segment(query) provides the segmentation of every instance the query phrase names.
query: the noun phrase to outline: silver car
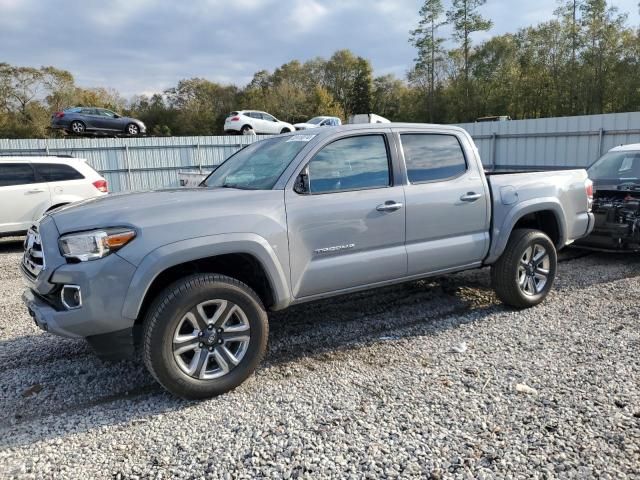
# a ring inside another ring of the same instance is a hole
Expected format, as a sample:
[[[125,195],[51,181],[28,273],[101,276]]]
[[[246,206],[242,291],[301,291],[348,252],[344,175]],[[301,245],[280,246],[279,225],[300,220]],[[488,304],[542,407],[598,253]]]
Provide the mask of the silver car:
[[[80,135],[91,132],[94,133],[107,133],[112,134],[117,133],[135,136],[146,133],[146,127],[144,123],[137,119],[120,115],[108,109],[91,107],[73,107],[54,113],[51,118],[51,129],[60,129],[73,134]]]

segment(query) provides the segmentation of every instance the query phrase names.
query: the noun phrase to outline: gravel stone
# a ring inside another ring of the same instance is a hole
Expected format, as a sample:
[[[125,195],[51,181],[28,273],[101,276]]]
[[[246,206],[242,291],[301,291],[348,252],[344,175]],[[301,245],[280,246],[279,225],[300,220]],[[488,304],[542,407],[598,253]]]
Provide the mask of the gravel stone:
[[[138,358],[116,363],[101,363],[83,341],[56,337],[38,330],[19,300],[24,286],[19,274],[20,242],[0,239],[0,478],[228,479],[275,478],[411,478],[452,479],[640,478],[640,255],[575,254],[559,265],[557,284],[546,302],[532,309],[516,311],[499,304],[489,288],[487,268],[327,300],[270,315],[270,352],[254,376],[234,391],[209,401],[189,402],[171,396],[154,383]],[[536,389],[536,396],[517,392],[518,383]],[[464,353],[452,353],[452,346],[465,345]],[[22,395],[36,384],[40,391]]]

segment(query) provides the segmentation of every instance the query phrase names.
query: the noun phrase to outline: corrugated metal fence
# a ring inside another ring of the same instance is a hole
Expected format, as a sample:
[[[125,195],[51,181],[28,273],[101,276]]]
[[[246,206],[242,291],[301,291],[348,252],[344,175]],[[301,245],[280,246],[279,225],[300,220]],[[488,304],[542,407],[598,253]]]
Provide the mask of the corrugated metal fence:
[[[144,190],[157,188],[178,186],[178,171],[194,171],[209,172],[240,148],[262,137],[250,136],[208,136],[206,137],[158,137],[136,138],[74,138],[52,139],[0,139],[0,154],[53,154],[70,155],[84,159],[107,179],[110,191]]]
[[[178,186],[178,171],[209,171],[243,146],[263,137],[247,136],[212,136],[208,137],[90,138],[81,138],[18,140],[0,139],[0,154],[65,154],[84,158],[109,181],[110,191],[139,190]],[[640,112],[499,122],[473,123],[459,125],[470,133],[476,142],[486,168],[511,169],[551,169],[588,166],[603,153],[614,146],[629,143],[640,143]]]
[[[459,125],[470,133],[477,145],[485,167],[503,169],[553,169],[571,167],[587,167],[612,147],[623,144],[640,143],[640,112],[627,113],[582,116],[496,122],[467,123]]]

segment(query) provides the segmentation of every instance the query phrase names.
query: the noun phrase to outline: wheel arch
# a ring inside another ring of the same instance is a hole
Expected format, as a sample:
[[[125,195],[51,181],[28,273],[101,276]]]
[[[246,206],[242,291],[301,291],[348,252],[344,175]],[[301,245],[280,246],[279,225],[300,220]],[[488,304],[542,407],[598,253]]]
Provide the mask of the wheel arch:
[[[145,309],[160,291],[178,278],[195,273],[219,273],[238,279],[252,288],[258,295],[266,307],[275,310],[285,308],[291,301],[288,284],[284,271],[275,253],[263,238],[252,234],[226,234],[220,236],[196,238],[179,242],[161,247],[148,254],[138,266],[130,284],[123,306],[123,316],[136,320],[136,323],[143,321]]]
[[[485,262],[489,264],[495,262],[505,250],[509,239],[513,231],[518,228],[531,228],[539,230],[548,235],[557,248],[563,247],[567,240],[567,229],[563,207],[557,199],[535,199],[518,205],[508,213],[501,225],[494,225],[492,235],[493,240],[490,253]]]

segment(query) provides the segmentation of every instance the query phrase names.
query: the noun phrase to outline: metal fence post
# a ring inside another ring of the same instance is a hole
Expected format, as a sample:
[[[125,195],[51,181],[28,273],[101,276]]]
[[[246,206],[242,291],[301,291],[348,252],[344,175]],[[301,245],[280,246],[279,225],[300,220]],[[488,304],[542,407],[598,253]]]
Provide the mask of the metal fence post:
[[[129,151],[129,146],[125,142],[124,146],[125,156],[125,165],[127,170],[127,174],[128,190],[131,191],[132,189],[131,166],[130,164]]]
[[[600,127],[599,131],[598,150],[598,156],[601,156],[602,154],[603,141],[604,133],[604,129]]]
[[[496,167],[496,159],[497,139],[497,135],[495,132],[491,134],[491,167],[494,168]]]
[[[198,165],[198,169],[200,174],[202,173],[202,163],[200,151],[200,143],[198,140],[198,143],[196,145],[196,161]]]

